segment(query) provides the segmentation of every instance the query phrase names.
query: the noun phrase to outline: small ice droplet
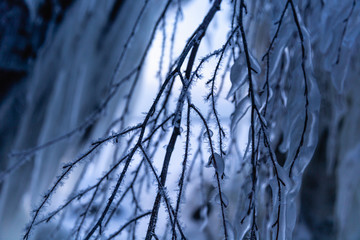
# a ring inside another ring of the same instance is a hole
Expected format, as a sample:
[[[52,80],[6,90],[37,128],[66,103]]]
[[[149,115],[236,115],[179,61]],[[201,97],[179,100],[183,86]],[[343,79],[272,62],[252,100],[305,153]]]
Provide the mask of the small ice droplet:
[[[212,130],[209,129],[209,131],[204,131],[203,135],[203,139],[206,141],[208,141],[208,138],[213,136],[213,134]]]
[[[209,165],[212,164],[219,176],[222,176],[224,172],[224,161],[222,157],[217,153],[215,153],[209,157],[209,161],[208,163]]]

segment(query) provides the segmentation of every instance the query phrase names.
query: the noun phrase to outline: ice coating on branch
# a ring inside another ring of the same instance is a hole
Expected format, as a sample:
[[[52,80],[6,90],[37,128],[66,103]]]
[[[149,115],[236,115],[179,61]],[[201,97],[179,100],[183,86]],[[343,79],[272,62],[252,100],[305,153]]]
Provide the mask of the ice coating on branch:
[[[217,153],[215,153],[209,157],[208,165],[212,165],[215,169],[220,178],[222,175],[223,177],[224,171],[225,166],[223,158]]]
[[[298,23],[294,21],[293,7],[289,4],[277,37],[272,47],[269,51],[269,56],[265,55],[264,61],[258,66],[254,60],[252,66],[257,73],[257,67],[262,68],[262,74],[258,75],[254,72],[254,89],[264,91],[261,95],[254,91],[255,102],[261,113],[266,109],[266,115],[259,116],[255,113],[254,136],[249,132],[248,154],[244,159],[251,167],[252,149],[258,146],[252,146],[252,137],[255,136],[255,142],[262,146],[263,137],[261,133],[262,126],[266,128],[267,139],[271,139],[270,150],[263,150],[256,154],[267,156],[271,154],[273,159],[265,157],[268,161],[264,172],[268,171],[269,177],[265,174],[257,179],[257,187],[271,185],[271,199],[267,202],[271,207],[263,209],[261,200],[255,200],[258,207],[257,218],[263,220],[266,211],[270,211],[270,220],[265,224],[258,223],[259,233],[266,234],[259,239],[275,239],[278,233],[279,239],[292,239],[293,232],[297,221],[297,212],[298,196],[302,180],[303,173],[313,156],[318,140],[318,122],[321,96],[318,87],[317,80],[314,75],[314,57],[312,43],[315,34],[305,23],[303,13],[295,3],[294,9]],[[238,83],[239,76],[242,72],[241,80],[246,82],[246,73],[243,69],[245,62],[240,56],[232,67],[230,77],[232,84],[231,93],[244,91],[247,87]],[[269,41],[264,41],[265,47],[255,45],[259,40],[251,38],[269,20],[265,17],[256,17],[256,28],[252,25],[247,36],[251,36],[247,41],[251,48],[266,48],[274,35],[278,22],[275,26],[274,30],[269,32]],[[241,118],[245,115],[251,104],[248,96],[238,99],[232,119],[232,129],[234,129]],[[274,20],[278,21],[285,3],[276,2],[269,11],[276,10],[278,14]],[[276,149],[285,154],[286,158],[283,165],[278,164],[274,153]],[[265,86],[266,63],[269,59],[268,92]],[[261,199],[265,192],[256,190],[257,198]],[[245,225],[241,224],[237,230],[246,229]],[[261,36],[267,36],[262,31]],[[251,176],[252,170],[247,173]],[[269,94],[268,99],[265,94]],[[278,225],[274,225],[278,220]]]
[[[231,68],[230,77],[231,84],[231,88],[227,96],[227,98],[229,98],[242,86],[246,83],[246,79],[248,70],[247,70],[244,56],[240,56],[235,62]]]
[[[231,129],[234,129],[239,121],[245,116],[247,112],[251,105],[250,97],[249,96],[245,96],[240,102],[236,104],[235,110],[233,114],[232,113],[231,124]]]
[[[251,52],[249,52],[251,67],[254,73],[254,70],[256,74],[261,74],[261,67],[258,61],[255,57]]]
[[[230,76],[231,86],[230,90],[227,96],[227,98],[229,98],[240,88],[246,83],[247,83],[248,78],[248,68],[245,55],[241,54],[237,60],[235,62],[231,68]],[[255,57],[249,51],[251,70],[253,75],[260,74],[261,72],[261,67],[259,63]]]
[[[270,77],[272,77],[277,69],[278,69],[279,64],[282,57],[283,51],[284,53],[284,48],[286,47],[282,46],[277,50],[277,51],[272,54],[276,57],[273,57],[274,60],[272,61],[274,62],[272,68],[272,70],[270,74]]]
[[[226,207],[227,207],[229,203],[228,197],[224,194],[226,193],[221,193],[221,197],[220,199],[220,194],[218,193],[215,197],[214,199],[217,204],[221,204],[221,199],[222,197],[222,202],[225,208]]]

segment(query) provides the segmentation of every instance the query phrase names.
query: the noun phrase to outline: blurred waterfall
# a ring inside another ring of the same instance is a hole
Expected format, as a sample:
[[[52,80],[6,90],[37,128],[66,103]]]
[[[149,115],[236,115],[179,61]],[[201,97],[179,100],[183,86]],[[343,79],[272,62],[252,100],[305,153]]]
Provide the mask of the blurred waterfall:
[[[1,172],[22,159],[15,157],[7,158],[9,153],[33,148],[65,134],[82,125],[75,134],[30,156],[27,162],[11,174],[5,176],[0,186],[0,239],[20,239],[25,225],[29,220],[30,212],[54,180],[54,176],[58,175],[61,162],[73,160],[90,140],[102,137],[112,120],[119,114],[119,106],[124,99],[124,94],[129,87],[129,83],[121,86],[101,114],[101,119],[91,115],[99,108],[108,93],[111,79],[126,40],[131,32],[144,1],[126,1],[79,0],[75,1],[65,1],[54,4],[53,13],[57,18],[46,26],[44,42],[33,62],[29,63],[25,72],[27,76],[19,83],[14,85],[1,103],[0,114],[2,121],[0,125],[0,151],[1,157],[0,162]],[[155,0],[146,8],[134,38],[115,77],[115,81],[128,73],[138,62],[143,53],[163,1]],[[39,17],[39,6],[44,6],[40,1],[27,1],[30,16],[27,20],[30,25],[44,20]],[[69,3],[66,11],[56,14],[64,2]],[[6,60],[11,58],[10,54],[0,56]],[[15,37],[6,40],[7,42],[16,41]],[[91,122],[82,126],[85,120]],[[52,1],[43,1],[51,4]],[[39,235],[34,238],[41,239]]]

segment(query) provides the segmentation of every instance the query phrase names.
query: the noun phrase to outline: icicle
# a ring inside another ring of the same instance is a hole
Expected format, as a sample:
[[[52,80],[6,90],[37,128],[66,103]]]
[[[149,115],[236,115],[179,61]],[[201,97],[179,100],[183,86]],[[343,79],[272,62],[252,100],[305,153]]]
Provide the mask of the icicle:
[[[226,220],[225,219],[226,224],[228,237],[227,240],[233,240],[237,239],[235,238],[236,236],[236,232],[234,228],[230,222]]]

